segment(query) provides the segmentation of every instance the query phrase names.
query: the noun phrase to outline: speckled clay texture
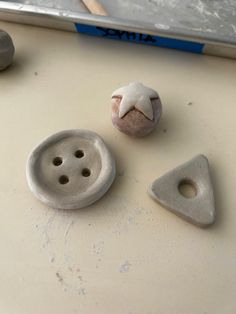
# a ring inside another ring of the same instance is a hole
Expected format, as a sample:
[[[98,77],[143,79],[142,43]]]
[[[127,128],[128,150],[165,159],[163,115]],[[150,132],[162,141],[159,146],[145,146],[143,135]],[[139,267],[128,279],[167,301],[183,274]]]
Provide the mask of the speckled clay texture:
[[[160,98],[158,94],[153,90],[146,87],[140,83],[131,83],[131,84],[114,92],[112,96],[112,120],[113,124],[117,129],[126,134],[136,137],[142,137],[148,134],[154,130],[158,123],[162,114],[162,106]],[[121,106],[123,105],[122,102],[123,98],[127,96],[127,90],[128,92],[131,88],[133,93],[137,95],[129,95],[128,101],[132,101],[131,106],[128,102],[127,107],[127,111],[122,110]],[[150,107],[152,112],[150,113]],[[139,105],[136,106],[137,102]]]
[[[1,30],[0,31],[0,71],[5,70],[13,61],[15,50],[12,39],[11,38],[5,31]]]

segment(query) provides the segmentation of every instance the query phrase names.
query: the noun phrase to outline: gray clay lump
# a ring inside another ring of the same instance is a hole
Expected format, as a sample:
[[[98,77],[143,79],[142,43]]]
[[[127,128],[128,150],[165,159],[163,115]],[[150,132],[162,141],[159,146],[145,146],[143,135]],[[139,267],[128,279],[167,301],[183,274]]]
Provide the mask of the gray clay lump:
[[[5,70],[13,61],[15,50],[12,39],[8,33],[2,30],[0,30],[0,71]]]

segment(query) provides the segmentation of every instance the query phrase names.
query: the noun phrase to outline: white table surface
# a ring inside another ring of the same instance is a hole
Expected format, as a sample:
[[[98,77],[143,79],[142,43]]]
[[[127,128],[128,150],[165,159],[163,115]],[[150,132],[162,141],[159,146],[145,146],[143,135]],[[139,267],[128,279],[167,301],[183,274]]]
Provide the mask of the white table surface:
[[[58,31],[0,22],[0,27],[12,35],[16,49],[15,61],[13,66],[0,74],[0,113],[1,165],[0,198],[1,217],[0,222],[0,245],[1,249],[0,270],[0,312],[6,314],[188,314],[236,314],[236,147],[235,143],[236,125],[236,61],[214,57],[202,56],[170,50],[119,42]],[[114,184],[105,197],[91,207],[76,211],[59,211],[48,208],[35,199],[28,189],[25,177],[25,166],[28,154],[35,145],[47,136],[61,129],[85,128],[98,132],[107,143],[116,158],[118,174]],[[205,231],[186,223],[157,204],[146,194],[147,186],[159,176],[201,152],[209,158],[216,196],[217,223]],[[140,81],[158,90],[163,102],[164,114],[158,128],[151,136],[139,140],[130,138],[120,133],[112,126],[110,118],[110,96],[113,90],[131,81]]]

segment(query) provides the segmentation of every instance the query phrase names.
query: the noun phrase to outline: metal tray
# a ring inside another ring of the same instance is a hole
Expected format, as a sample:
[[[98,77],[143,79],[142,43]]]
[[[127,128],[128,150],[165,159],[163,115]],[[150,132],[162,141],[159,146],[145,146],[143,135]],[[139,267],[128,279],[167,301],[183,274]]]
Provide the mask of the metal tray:
[[[62,29],[115,39],[147,44],[199,53],[203,53],[236,58],[236,1],[232,0],[191,0],[139,0],[129,1],[119,0],[115,1],[101,0],[100,1],[109,13],[109,17],[90,15],[80,0],[15,0],[15,2],[6,0],[0,2],[0,19],[9,21]]]

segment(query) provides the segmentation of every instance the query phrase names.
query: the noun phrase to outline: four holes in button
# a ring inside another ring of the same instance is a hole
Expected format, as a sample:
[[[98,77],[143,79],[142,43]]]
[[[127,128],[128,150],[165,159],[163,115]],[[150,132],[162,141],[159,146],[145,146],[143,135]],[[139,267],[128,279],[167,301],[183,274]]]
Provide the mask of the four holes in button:
[[[68,176],[64,175],[63,175],[59,177],[59,182],[61,185],[65,185],[65,184],[69,183],[69,179]],[[62,165],[63,161],[64,160],[60,157],[55,157],[53,160],[53,165],[57,167]],[[91,173],[90,169],[86,168],[84,168],[81,173],[83,177],[88,177],[92,174]],[[81,150],[77,150],[74,154],[75,157],[80,159],[84,157],[84,152]]]

